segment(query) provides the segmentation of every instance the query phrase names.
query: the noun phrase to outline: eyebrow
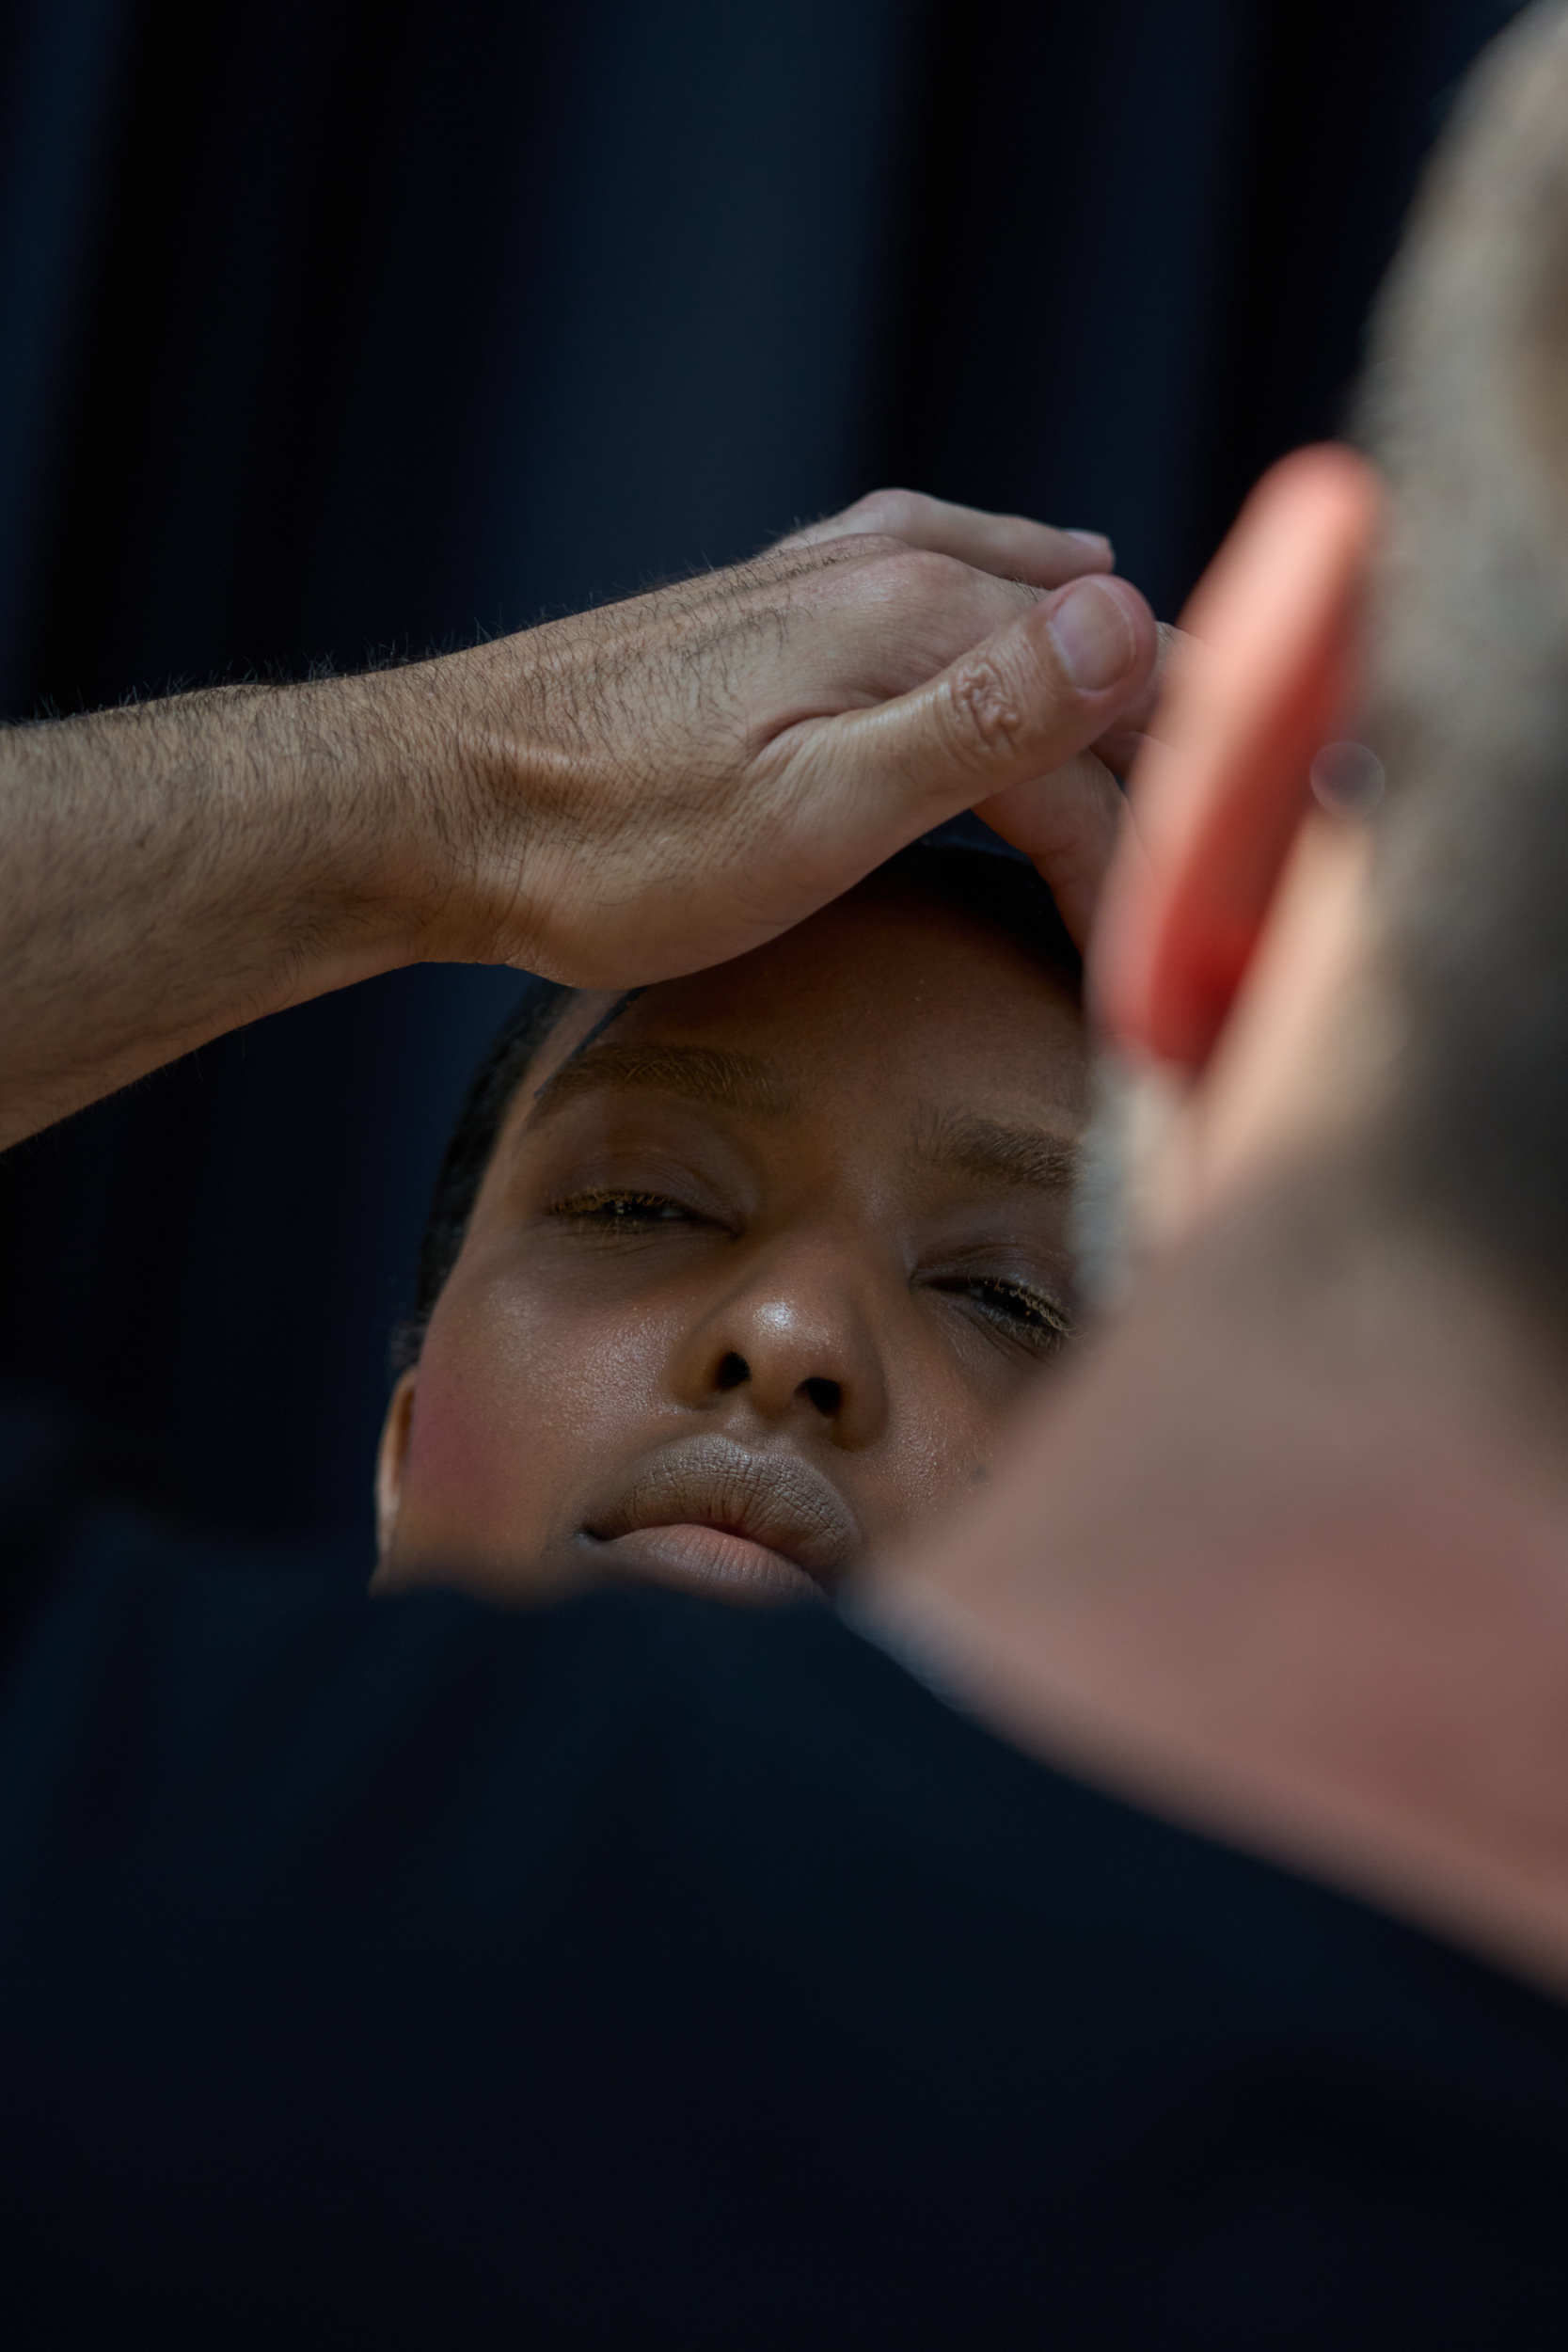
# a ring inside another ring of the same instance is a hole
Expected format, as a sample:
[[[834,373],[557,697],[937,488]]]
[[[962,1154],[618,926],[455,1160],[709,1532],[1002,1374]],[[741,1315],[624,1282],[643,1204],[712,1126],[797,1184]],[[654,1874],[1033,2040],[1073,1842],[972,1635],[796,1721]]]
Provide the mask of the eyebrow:
[[[1076,1175],[1080,1152],[1071,1137],[1031,1123],[1000,1120],[973,1114],[927,1114],[922,1122],[916,1144],[917,1154],[929,1164],[962,1173],[986,1184],[1038,1189],[1057,1193],[1070,1189]]]
[[[632,1045],[606,1042],[573,1056],[540,1089],[526,1125],[531,1131],[581,1094],[608,1089],[661,1092],[733,1112],[766,1117],[784,1117],[798,1107],[798,1095],[775,1066],[761,1057],[713,1048],[650,1044]]]

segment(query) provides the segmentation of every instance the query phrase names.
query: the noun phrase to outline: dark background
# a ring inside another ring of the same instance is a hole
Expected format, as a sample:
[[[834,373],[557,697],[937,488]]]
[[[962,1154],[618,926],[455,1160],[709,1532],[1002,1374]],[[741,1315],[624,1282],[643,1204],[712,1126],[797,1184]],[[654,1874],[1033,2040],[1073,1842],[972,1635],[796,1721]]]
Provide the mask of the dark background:
[[[1112,532],[1124,569],[1174,613],[1256,474],[1279,452],[1339,425],[1370,299],[1454,80],[1513,8],[1497,0],[5,0],[0,8],[0,710],[71,709],[182,683],[456,642],[748,552],[794,522],[887,480]],[[105,1470],[169,1507],[313,1538],[355,1572],[369,1559],[369,1468],[426,1194],[467,1070],[518,984],[509,974],[444,966],[397,975],[255,1025],[0,1160],[0,1378],[54,1399],[86,1432]]]

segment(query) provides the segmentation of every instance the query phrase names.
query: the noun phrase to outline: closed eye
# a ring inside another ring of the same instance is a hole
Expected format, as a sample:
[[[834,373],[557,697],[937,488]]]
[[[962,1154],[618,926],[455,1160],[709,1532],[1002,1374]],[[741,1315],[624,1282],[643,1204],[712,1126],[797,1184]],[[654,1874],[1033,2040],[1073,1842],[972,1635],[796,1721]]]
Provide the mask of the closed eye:
[[[685,1202],[657,1193],[630,1189],[598,1188],[552,1201],[545,1214],[554,1218],[597,1233],[642,1233],[675,1223],[705,1224],[711,1222]]]
[[[997,1328],[1042,1352],[1053,1352],[1075,1336],[1072,1317],[1062,1303],[1032,1286],[1006,1277],[968,1276],[945,1279],[935,1285],[946,1295],[960,1297],[974,1304]]]

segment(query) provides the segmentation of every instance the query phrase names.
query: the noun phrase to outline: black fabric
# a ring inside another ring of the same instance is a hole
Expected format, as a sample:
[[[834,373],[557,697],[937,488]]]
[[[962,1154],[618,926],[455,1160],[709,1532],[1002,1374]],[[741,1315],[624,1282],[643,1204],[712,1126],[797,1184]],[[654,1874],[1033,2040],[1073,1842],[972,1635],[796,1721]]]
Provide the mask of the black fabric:
[[[1171,617],[1257,471],[1284,448],[1338,428],[1368,305],[1448,93],[1513,0],[7,0],[0,8],[0,709],[20,714],[274,662],[287,670],[519,624],[703,562],[727,560],[885,480],[1111,532],[1124,565]],[[84,1417],[106,1463],[159,1502],[266,1532],[310,1530],[369,1558],[369,1463],[432,1181],[467,1074],[515,991],[506,975],[450,970],[398,975],[286,1014],[215,1047],[0,1164],[0,1375],[51,1388]]]
[[[55,1527],[45,1579],[12,1632],[0,1675],[0,2341],[12,2347],[541,2346],[678,2348],[1031,2346],[1196,2352],[1559,2346],[1568,2328],[1568,2011],[1503,1976],[1354,1902],[1173,1828],[1013,1752],[949,1709],[823,1609],[753,1614],[629,1593],[514,1616],[440,1593],[378,1605],[101,1511]]]

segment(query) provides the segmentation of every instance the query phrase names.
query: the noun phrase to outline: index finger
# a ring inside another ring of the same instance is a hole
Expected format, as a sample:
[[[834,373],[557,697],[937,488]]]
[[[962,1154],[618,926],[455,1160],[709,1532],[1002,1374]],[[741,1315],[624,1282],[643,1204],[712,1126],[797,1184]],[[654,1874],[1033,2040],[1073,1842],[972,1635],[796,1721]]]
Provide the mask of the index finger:
[[[1117,776],[1125,778],[1147,738],[1160,735],[1159,714],[1180,675],[1193,641],[1187,633],[1166,623],[1157,624],[1159,645],[1155,665],[1144,688],[1117,716],[1114,729],[1096,742],[1092,749]]]
[[[974,568],[1051,589],[1085,574],[1109,572],[1115,565],[1111,542],[1098,532],[1059,529],[1022,516],[992,514],[901,488],[871,492],[853,505],[778,542],[781,551],[852,535],[874,534],[896,537],[910,545],[959,559]]]

